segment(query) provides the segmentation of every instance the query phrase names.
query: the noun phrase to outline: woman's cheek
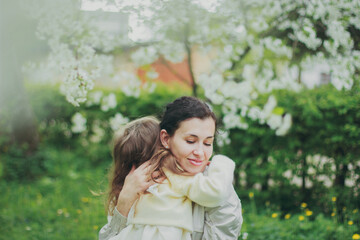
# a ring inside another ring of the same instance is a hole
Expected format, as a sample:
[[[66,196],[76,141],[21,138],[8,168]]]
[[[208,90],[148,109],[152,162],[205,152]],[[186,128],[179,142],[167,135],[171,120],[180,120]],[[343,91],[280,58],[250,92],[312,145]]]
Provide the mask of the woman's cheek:
[[[213,148],[211,145],[210,149],[207,150],[207,154],[206,157],[208,161],[211,157],[213,152]]]

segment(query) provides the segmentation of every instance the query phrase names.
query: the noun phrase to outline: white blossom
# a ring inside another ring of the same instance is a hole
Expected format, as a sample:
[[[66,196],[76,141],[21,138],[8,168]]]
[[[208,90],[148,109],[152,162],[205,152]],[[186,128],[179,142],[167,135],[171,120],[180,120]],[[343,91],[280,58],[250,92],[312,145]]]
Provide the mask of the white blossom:
[[[266,120],[267,124],[271,127],[270,128],[274,130],[280,128],[280,127],[282,124],[282,116],[280,115],[275,114],[271,114],[267,120],[267,122]]]
[[[158,72],[157,72],[154,70],[146,72],[146,77],[150,78],[151,79],[157,79],[159,76]]]
[[[113,109],[117,106],[117,102],[116,97],[114,93],[111,93],[107,96],[103,97],[101,104],[101,110],[106,112],[107,111],[111,109]]]
[[[318,181],[324,183],[322,184],[328,188],[332,187],[333,183],[331,179],[326,175],[318,175],[317,178]]]
[[[256,120],[260,119],[265,120],[265,116],[263,111],[258,107],[254,106],[256,107],[253,107],[249,108],[249,110],[247,116],[254,121],[255,120]]]
[[[229,113],[230,114],[225,115],[223,119],[224,125],[226,129],[237,128],[243,129],[247,129],[248,128],[248,124],[238,115]]]
[[[291,178],[290,183],[299,187],[303,186],[302,185],[302,178],[297,176],[298,175],[295,175]]]
[[[247,239],[249,234],[246,232],[245,231],[242,235],[242,239],[245,240]]]
[[[47,68],[52,71],[54,76],[58,77],[62,80],[61,91],[66,97],[67,101],[77,106],[86,101],[88,91],[92,90],[94,86],[94,80],[111,72],[113,65],[108,63],[112,61],[112,56],[107,56],[96,53],[96,48],[102,49],[106,52],[114,48],[117,43],[111,34],[100,30],[96,22],[97,18],[95,14],[90,17],[79,10],[78,6],[75,1],[67,0],[54,0],[52,1],[32,1],[29,7],[31,15],[38,20],[37,35],[40,39],[47,41],[50,48],[50,53],[43,68]]]
[[[287,113],[282,119],[282,123],[280,127],[278,129],[277,127],[276,134],[278,136],[283,136],[288,132],[291,127],[292,123],[292,119],[290,114]]]
[[[86,124],[87,120],[86,119],[81,113],[78,112],[74,114],[72,118],[72,125],[71,129],[73,133],[79,133],[84,132],[87,128]]]
[[[284,171],[282,175],[286,178],[289,179],[291,179],[293,175],[291,170],[289,169],[285,171],[285,173]]]
[[[184,45],[181,43],[173,41],[164,41],[162,44],[157,46],[158,52],[164,56],[166,60],[168,60],[171,62],[175,63],[179,63],[183,61],[184,59],[185,53],[184,55],[185,50],[184,49]]]
[[[268,118],[272,113],[277,104],[276,98],[272,95],[268,98],[268,100],[264,107],[263,112],[265,117]]]
[[[90,93],[89,94],[86,102],[86,106],[91,107],[89,106],[98,105],[101,103],[101,99],[103,95],[103,92],[101,91],[95,91]]]
[[[103,138],[105,134],[105,130],[102,128],[101,127],[99,122],[97,121],[96,120],[92,127],[93,134],[90,136],[89,140],[94,143],[99,143]]]
[[[129,120],[126,116],[125,118],[121,113],[116,113],[114,117],[110,118],[109,122],[111,127],[113,131],[117,131],[121,126],[129,122]]]
[[[230,143],[231,141],[229,137],[229,132],[225,130],[226,131],[223,131],[219,132],[216,136],[216,142],[218,146],[223,147],[225,145],[231,144]]]
[[[150,64],[154,62],[158,59],[158,54],[156,48],[152,46],[148,46],[150,47],[141,47],[131,54],[131,58],[134,63],[138,66],[141,66]]]

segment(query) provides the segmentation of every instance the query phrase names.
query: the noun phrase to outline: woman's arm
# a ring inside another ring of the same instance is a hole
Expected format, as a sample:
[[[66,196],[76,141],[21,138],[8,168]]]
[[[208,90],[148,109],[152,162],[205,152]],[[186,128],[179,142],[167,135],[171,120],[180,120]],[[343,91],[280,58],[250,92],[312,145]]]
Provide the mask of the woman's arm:
[[[241,202],[236,193],[233,187],[231,186],[230,194],[228,198],[224,203],[217,207],[211,208],[205,208],[205,215],[204,231],[203,235],[202,240],[216,240],[229,239],[235,240],[239,237],[243,221],[242,213]],[[201,219],[202,222],[204,219]]]
[[[120,231],[126,227],[127,218],[119,213],[116,208],[115,210],[114,208],[113,215],[114,216],[108,216],[108,223],[102,227],[100,231],[99,232],[99,240],[108,240],[117,235]]]
[[[204,208],[197,204],[194,205],[194,210],[193,219],[194,225],[193,240],[220,240],[225,239],[234,240],[238,239],[243,222],[241,202],[231,182],[228,186],[229,194],[226,201],[219,206],[211,208]],[[204,172],[205,177],[207,174],[207,168]]]

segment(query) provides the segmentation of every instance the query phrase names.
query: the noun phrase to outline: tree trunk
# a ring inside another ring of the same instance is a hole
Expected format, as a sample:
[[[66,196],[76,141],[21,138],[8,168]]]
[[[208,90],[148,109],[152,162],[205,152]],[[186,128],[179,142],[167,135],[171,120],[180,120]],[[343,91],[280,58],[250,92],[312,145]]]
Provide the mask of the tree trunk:
[[[187,56],[187,64],[188,64],[192,89],[192,93],[194,97],[197,97],[197,86],[193,70],[192,53],[191,45],[189,42],[190,27],[189,24],[185,26],[184,33],[184,45],[186,50]]]
[[[264,181],[262,185],[261,186],[261,191],[265,192],[268,191],[269,187],[269,186],[268,182],[270,178],[270,174],[268,173],[264,176]],[[262,160],[260,167],[260,168],[265,169],[263,168],[267,169],[268,168],[268,157],[263,157]],[[265,171],[267,172],[269,171],[267,170]]]
[[[189,69],[191,80],[192,92],[193,96],[197,97],[197,85],[195,79],[195,77],[193,71],[192,55],[192,51],[190,46],[188,42],[186,40],[185,44],[187,55],[187,61]]]

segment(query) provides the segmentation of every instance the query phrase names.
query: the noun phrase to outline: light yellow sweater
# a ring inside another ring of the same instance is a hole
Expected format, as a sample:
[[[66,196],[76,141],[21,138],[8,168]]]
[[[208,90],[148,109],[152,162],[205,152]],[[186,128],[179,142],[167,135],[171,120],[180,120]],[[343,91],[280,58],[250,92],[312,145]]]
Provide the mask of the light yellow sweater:
[[[207,207],[214,207],[218,206],[226,200],[230,192],[227,188],[232,182],[235,165],[233,161],[225,156],[221,155],[214,156],[208,169],[208,176],[199,173],[194,176],[184,176],[175,174],[164,168],[167,179],[161,184],[156,185],[148,190],[151,194],[143,194],[133,206],[133,216],[129,215],[128,224],[138,224],[179,227],[191,232],[193,227],[192,218],[192,201],[200,205]]]

